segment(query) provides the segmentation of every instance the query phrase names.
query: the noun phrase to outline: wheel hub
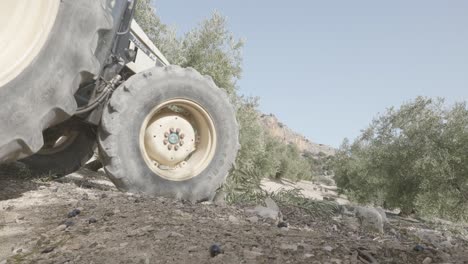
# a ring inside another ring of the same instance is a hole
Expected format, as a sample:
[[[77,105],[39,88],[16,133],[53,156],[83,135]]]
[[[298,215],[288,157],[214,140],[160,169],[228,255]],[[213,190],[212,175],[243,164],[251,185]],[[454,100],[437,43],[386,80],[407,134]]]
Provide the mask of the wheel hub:
[[[159,165],[173,166],[185,160],[195,149],[195,132],[189,121],[180,114],[173,113],[161,116],[159,116],[153,120],[147,128],[145,134],[145,145],[149,156]],[[186,145],[182,138],[191,143]]]
[[[169,143],[173,144],[174,145],[179,143],[179,135],[176,133],[171,133],[168,138]]]

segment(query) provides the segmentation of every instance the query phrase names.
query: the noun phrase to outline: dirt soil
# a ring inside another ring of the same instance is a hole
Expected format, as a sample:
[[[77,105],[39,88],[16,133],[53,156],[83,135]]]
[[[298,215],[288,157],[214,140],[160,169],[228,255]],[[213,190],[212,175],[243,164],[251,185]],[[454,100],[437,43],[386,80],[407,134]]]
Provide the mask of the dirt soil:
[[[468,263],[468,243],[464,235],[443,227],[392,216],[385,234],[364,233],[351,220],[339,214],[332,218],[322,219],[307,214],[299,208],[280,208],[289,227],[279,228],[276,221],[253,216],[246,212],[247,207],[235,206],[220,206],[212,204],[193,204],[162,198],[118,192],[101,173],[82,171],[58,180],[47,181],[33,180],[25,175],[20,168],[10,166],[0,170],[0,263],[203,263],[424,263]],[[443,249],[413,235],[419,230],[438,229],[450,235],[450,245]],[[212,258],[209,248],[216,243],[222,252]],[[68,215],[75,209],[81,210],[77,216]],[[465,226],[457,226],[457,230],[468,231]]]

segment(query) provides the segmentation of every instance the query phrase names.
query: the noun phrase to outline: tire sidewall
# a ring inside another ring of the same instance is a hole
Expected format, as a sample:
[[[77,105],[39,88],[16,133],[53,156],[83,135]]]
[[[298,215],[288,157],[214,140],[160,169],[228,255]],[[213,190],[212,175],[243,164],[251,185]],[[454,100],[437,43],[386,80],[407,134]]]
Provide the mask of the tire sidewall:
[[[156,77],[148,76],[133,85],[139,87],[139,92],[132,97],[133,102],[127,105],[125,109],[119,116],[121,129],[117,137],[118,146],[117,155],[121,162],[127,163],[123,168],[122,175],[127,175],[131,184],[132,191],[142,191],[181,199],[200,200],[211,199],[217,188],[221,186],[225,179],[235,157],[232,153],[238,142],[238,134],[233,111],[228,100],[220,100],[220,98],[227,98],[220,95],[222,91],[220,90],[210,93],[211,89],[207,89],[208,83],[203,79],[188,79],[177,76],[166,76],[163,82]],[[140,144],[140,131],[143,123],[147,116],[156,106],[173,99],[183,99],[193,101],[202,107],[211,116],[218,138],[214,156],[209,165],[199,175],[184,181],[170,181],[158,175],[149,168],[143,156]]]

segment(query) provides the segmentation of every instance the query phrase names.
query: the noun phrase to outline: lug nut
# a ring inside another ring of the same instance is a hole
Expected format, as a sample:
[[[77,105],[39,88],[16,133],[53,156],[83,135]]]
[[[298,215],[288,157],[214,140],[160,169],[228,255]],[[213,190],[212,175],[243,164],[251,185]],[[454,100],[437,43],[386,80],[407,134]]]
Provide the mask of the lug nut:
[[[174,133],[175,129],[174,128],[170,128],[170,132],[173,133]]]
[[[181,131],[181,129],[179,128],[178,129],[177,127],[176,132],[178,135]]]
[[[164,145],[167,145],[168,144],[168,140],[166,139],[163,141]]]
[[[179,142],[180,146],[183,146],[184,145],[184,141],[182,140]]]
[[[164,135],[165,138],[168,138],[169,134],[168,132],[165,132]]]
[[[180,133],[180,139],[183,139],[185,136],[186,135],[182,133],[181,135]]]
[[[174,147],[175,151],[178,151],[179,147],[180,146],[175,145]]]
[[[170,143],[168,146],[168,150],[172,150],[172,145]]]

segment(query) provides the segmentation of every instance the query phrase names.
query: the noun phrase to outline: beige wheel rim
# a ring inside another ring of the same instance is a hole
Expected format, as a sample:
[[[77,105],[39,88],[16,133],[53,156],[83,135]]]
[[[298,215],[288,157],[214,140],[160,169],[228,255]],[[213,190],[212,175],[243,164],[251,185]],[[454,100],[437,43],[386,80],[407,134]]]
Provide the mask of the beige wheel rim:
[[[145,161],[149,168],[158,175],[168,180],[175,181],[182,181],[190,179],[200,174],[203,170],[207,168],[214,156],[217,142],[216,132],[212,118],[204,108],[197,103],[186,99],[173,99],[156,106],[146,117],[140,129],[140,148]]]
[[[20,74],[33,60],[39,53],[46,42],[54,24],[59,8],[60,0],[2,0],[0,3],[0,88]]]

